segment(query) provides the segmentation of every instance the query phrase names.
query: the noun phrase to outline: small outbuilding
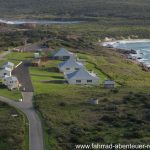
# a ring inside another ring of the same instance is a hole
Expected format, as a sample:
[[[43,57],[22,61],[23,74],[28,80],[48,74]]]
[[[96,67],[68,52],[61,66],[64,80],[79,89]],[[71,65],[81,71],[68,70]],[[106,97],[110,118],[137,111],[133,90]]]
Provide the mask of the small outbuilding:
[[[18,79],[14,76],[6,76],[2,79],[4,80],[2,81],[4,85],[5,85],[9,88],[7,89],[13,90],[14,89],[18,89],[19,88],[19,84]]]
[[[85,67],[84,66],[82,63],[81,63],[77,61],[76,60],[76,59],[71,57],[71,58],[59,64],[58,67],[60,72],[64,72],[66,74],[71,73],[78,70]]]
[[[40,59],[41,58],[40,53],[34,53],[34,58],[36,59]]]
[[[36,67],[40,66],[41,62],[41,59],[35,59],[32,61],[32,65]]]
[[[63,48],[60,49],[60,50],[56,52],[53,56],[54,59],[65,60],[69,59],[69,58],[74,56],[74,54]]]
[[[104,86],[105,88],[109,88],[110,89],[115,88],[115,81],[111,80],[105,80],[104,82]]]
[[[10,68],[5,67],[5,68],[0,70],[0,78],[4,78],[6,76],[11,76],[12,69]]]
[[[2,66],[3,70],[5,68],[10,68],[12,71],[15,65],[13,64],[15,63],[9,62],[7,62],[3,64],[5,65]]]
[[[92,72],[90,72],[86,70],[83,68],[81,68],[81,69],[69,74],[65,74],[67,75],[65,76],[67,81],[68,81],[69,84],[73,84],[88,85],[99,85],[99,77],[95,76],[97,75]]]

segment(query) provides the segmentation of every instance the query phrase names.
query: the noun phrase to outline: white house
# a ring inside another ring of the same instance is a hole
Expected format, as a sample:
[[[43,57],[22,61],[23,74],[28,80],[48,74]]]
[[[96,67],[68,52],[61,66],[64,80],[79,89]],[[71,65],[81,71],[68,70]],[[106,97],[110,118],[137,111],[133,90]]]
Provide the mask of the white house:
[[[115,81],[111,80],[105,80],[104,83],[104,87],[107,88],[115,88]]]
[[[4,63],[4,65],[2,66],[3,70],[5,68],[10,68],[12,71],[14,67],[14,63],[10,62],[8,62]]]
[[[70,52],[63,48],[62,48],[54,54],[53,57],[56,59],[64,60],[69,59],[69,58],[74,56],[74,54]]]
[[[96,74],[89,72],[82,68],[81,69],[74,72],[66,75],[66,78],[69,84],[75,84],[90,85],[99,85],[99,79],[96,75]]]
[[[10,90],[19,88],[19,84],[18,79],[14,76],[5,76],[2,81],[4,85],[5,85],[9,88],[7,89],[11,89]]]
[[[78,70],[85,67],[84,66],[82,63],[76,61],[76,59],[71,57],[71,58],[59,64],[58,67],[60,72],[64,72],[66,74],[71,73]]]
[[[4,78],[6,76],[11,76],[12,69],[10,68],[6,68],[8,67],[5,68],[0,70],[0,78]]]

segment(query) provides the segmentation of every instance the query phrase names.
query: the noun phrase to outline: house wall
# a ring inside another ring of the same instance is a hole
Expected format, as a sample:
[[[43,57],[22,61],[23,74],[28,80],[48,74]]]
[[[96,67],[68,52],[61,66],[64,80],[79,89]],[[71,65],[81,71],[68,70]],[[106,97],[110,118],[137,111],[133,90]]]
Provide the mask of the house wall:
[[[10,65],[4,65],[3,68],[10,68],[12,71],[14,67]]]
[[[14,89],[19,87],[19,82],[8,79],[4,79],[3,82],[3,84],[7,86],[9,89]]]
[[[61,67],[60,66],[59,71],[64,73],[67,74],[71,73],[80,69],[80,67],[65,67]],[[70,69],[68,70],[67,68],[68,68]]]
[[[71,57],[69,56],[54,56],[54,59],[65,60],[67,60]]]
[[[99,85],[99,79],[83,79],[82,78],[80,83],[75,82],[77,81],[75,80],[80,80],[80,79],[70,79],[72,80],[68,80],[69,85],[70,84],[74,84],[85,85]],[[92,80],[92,82],[87,82],[87,80]]]
[[[0,76],[2,79],[5,75],[10,76],[11,76],[11,72],[6,70],[1,70],[0,72]]]
[[[107,88],[114,88],[116,86],[113,84],[104,84],[104,87]]]

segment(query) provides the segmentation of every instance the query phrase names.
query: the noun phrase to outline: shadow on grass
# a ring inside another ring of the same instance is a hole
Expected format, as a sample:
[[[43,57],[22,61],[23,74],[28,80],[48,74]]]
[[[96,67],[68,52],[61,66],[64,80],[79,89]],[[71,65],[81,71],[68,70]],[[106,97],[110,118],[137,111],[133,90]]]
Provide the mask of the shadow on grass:
[[[48,75],[36,74],[31,74],[29,75],[34,76],[45,77],[51,77]]]
[[[64,77],[62,76],[51,76],[52,78],[59,79],[64,79]]]
[[[6,86],[1,83],[0,84],[0,89],[6,89],[8,87]]]
[[[27,58],[33,59],[35,57],[29,56],[24,57]]]
[[[51,67],[47,68],[42,69],[49,72],[54,72],[58,73],[59,71],[57,67]]]
[[[51,80],[49,81],[41,81],[42,83],[46,83],[59,84],[64,84],[68,82],[65,80]]]

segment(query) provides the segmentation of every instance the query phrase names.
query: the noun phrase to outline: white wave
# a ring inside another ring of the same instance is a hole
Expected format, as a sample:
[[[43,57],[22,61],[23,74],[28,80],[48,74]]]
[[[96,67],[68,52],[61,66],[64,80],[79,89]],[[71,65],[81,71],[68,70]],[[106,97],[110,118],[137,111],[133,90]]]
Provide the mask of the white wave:
[[[15,22],[11,21],[4,20],[0,19],[0,23],[11,24],[15,24]]]

